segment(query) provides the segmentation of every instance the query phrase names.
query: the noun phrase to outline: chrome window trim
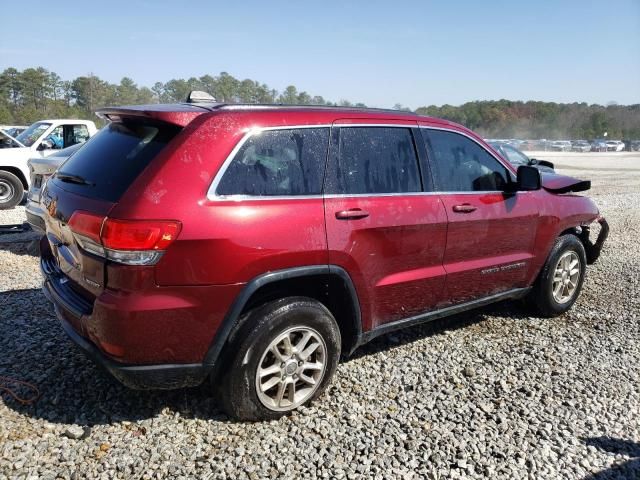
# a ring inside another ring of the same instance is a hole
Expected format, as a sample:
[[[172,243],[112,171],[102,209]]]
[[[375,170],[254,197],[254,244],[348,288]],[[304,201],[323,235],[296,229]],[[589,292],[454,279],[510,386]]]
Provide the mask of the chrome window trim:
[[[349,127],[387,127],[406,128],[410,129],[418,127],[417,121],[413,121],[413,123],[398,124],[376,123],[351,123],[347,124],[337,123],[332,124],[332,127],[338,128]]]
[[[376,197],[407,196],[426,196],[459,195],[475,195],[498,194],[505,194],[505,191],[462,191],[458,192],[454,191],[449,191],[445,192],[417,192],[395,193],[358,194],[324,194],[325,199],[346,198]],[[528,191],[520,191],[509,193],[509,195],[525,193],[531,193]],[[296,196],[291,198],[297,198]]]
[[[436,127],[423,125],[419,125],[419,128],[423,129],[444,131],[452,133],[461,135],[471,140],[475,143],[481,148],[485,151],[507,170],[512,177],[510,180],[514,180],[513,177],[513,172],[510,167],[512,167],[511,165],[507,166],[502,159],[498,157],[490,151],[475,138],[467,134],[467,133],[449,128],[441,127]]]
[[[276,130],[291,130],[312,128],[375,127],[420,128],[446,131],[462,135],[472,140],[492,156],[512,174],[511,170],[498,158],[488,150],[474,138],[463,132],[447,128],[418,125],[416,121],[410,120],[409,123],[400,124],[374,123],[325,124],[272,126],[248,128],[243,136],[229,154],[211,183],[207,193],[207,200],[212,201],[227,201],[231,202],[254,201],[275,201],[282,200],[287,201],[296,200],[349,198],[380,197],[407,196],[465,195],[474,195],[506,193],[502,191],[469,191],[417,192],[362,194],[327,194],[279,196],[225,195],[216,195],[216,190],[222,178],[235,156],[249,138],[258,133]],[[528,192],[512,192],[516,193],[530,193]]]
[[[232,150],[223,163],[213,180],[207,192],[207,199],[211,201],[237,201],[250,199],[253,200],[279,200],[313,198],[322,198],[322,194],[314,195],[286,196],[255,196],[239,194],[237,195],[218,195],[216,192],[218,186],[228,167],[244,144],[254,135],[267,131],[284,130],[291,130],[315,128],[331,128],[331,124],[317,124],[313,125],[293,125],[277,126],[257,127],[247,128],[244,135]]]

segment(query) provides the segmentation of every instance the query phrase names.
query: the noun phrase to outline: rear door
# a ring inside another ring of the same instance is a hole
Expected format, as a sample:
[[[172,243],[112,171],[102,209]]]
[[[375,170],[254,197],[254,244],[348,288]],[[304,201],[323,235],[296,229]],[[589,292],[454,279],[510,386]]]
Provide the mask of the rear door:
[[[420,134],[414,121],[381,125],[375,121],[359,119],[335,122],[332,129],[331,145],[325,185],[325,213],[330,264],[343,266],[352,276],[360,302],[365,330],[387,322],[409,317],[433,308],[442,300],[445,276],[442,262],[446,237],[446,216],[440,197],[431,193],[430,176],[420,170],[418,158],[424,147],[417,140]]]
[[[446,287],[446,298],[449,303],[461,303],[522,286],[532,258],[538,219],[538,208],[532,192],[505,193],[505,186],[513,176],[509,170],[495,157],[477,141],[464,133],[448,130],[422,128],[436,187],[440,194],[448,219],[448,225],[444,267],[447,273]]]

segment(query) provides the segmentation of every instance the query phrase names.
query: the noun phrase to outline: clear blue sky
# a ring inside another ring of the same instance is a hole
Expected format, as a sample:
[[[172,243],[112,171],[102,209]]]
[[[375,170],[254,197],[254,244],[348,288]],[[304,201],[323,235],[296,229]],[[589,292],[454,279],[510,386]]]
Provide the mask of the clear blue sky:
[[[501,99],[602,103],[640,104],[640,0],[576,1],[388,1],[225,1],[66,1],[54,3],[41,1],[10,2],[2,8],[3,18],[0,34],[0,68],[42,66],[68,79],[91,72],[113,83],[128,75],[141,85],[151,86],[154,82],[226,71],[240,79],[251,78],[282,91],[289,84],[334,101],[344,99],[387,108],[397,103],[413,108],[430,104],[460,104],[470,100]]]

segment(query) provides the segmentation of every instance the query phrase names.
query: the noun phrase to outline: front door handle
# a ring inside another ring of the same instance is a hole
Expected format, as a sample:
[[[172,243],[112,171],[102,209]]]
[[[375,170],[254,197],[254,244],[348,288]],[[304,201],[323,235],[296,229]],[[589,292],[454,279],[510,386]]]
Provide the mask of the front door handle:
[[[369,213],[359,208],[354,208],[352,209],[339,211],[335,213],[336,219],[345,220],[355,220],[365,218],[369,216]]]
[[[466,203],[465,204],[457,205],[453,206],[453,211],[459,213],[469,213],[473,212],[478,208],[470,204]]]

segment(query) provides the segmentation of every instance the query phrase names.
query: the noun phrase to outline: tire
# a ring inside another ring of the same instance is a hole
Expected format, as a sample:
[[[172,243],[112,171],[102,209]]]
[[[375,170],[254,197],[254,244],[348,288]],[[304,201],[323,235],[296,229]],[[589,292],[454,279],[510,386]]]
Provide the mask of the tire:
[[[542,317],[553,317],[561,315],[571,308],[579,296],[585,277],[587,263],[585,250],[581,241],[575,235],[563,235],[557,239],[527,299],[529,304],[535,308]],[[577,260],[578,275],[577,279],[571,274],[576,267],[566,268],[572,265]],[[562,272],[555,276],[558,280],[555,284],[556,289],[562,283],[559,290],[554,294],[554,275],[556,271]]]
[[[251,421],[276,419],[312,401],[320,395],[330,382],[339,361],[341,346],[340,332],[334,317],[326,307],[315,300],[304,297],[289,297],[267,303],[252,310],[241,318],[241,327],[235,332],[222,357],[221,373],[218,377],[217,394],[222,408],[228,415],[237,419]],[[293,355],[286,351],[286,338],[290,339]],[[271,347],[276,344],[278,356]],[[302,362],[302,355],[308,353],[308,357]],[[264,376],[258,377],[259,366]],[[300,352],[294,348],[301,345]],[[302,345],[304,337],[308,342]],[[290,384],[294,385],[294,395]]]
[[[9,209],[13,208],[22,201],[24,193],[24,188],[22,183],[18,177],[11,172],[0,170],[0,210]]]

